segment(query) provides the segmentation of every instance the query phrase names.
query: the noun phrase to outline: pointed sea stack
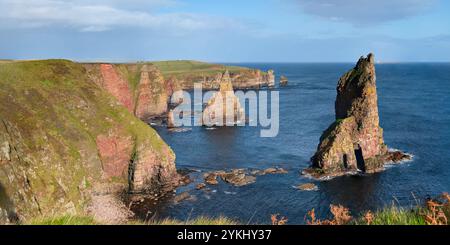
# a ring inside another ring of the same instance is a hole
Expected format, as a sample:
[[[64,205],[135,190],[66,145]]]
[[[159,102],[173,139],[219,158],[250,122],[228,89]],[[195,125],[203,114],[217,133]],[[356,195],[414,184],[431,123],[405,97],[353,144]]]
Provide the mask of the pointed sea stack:
[[[242,108],[238,97],[234,93],[233,87],[230,76],[228,70],[217,80],[220,80],[220,88],[218,92],[216,92],[208,102],[203,112],[203,124],[206,126],[232,126],[240,123],[241,122],[245,122],[245,117],[243,108]]]
[[[336,121],[322,134],[317,151],[311,159],[312,165],[309,169],[305,170],[303,174],[309,174],[315,177],[332,176],[337,176],[352,172],[358,171],[369,173],[377,172],[383,170],[385,163],[392,162],[398,162],[412,158],[411,156],[398,151],[393,152],[389,151],[383,140],[383,131],[379,124],[379,118],[377,100],[376,77],[374,61],[374,55],[370,54],[366,57],[361,57],[355,67],[340,78],[337,87],[337,96],[335,104]]]

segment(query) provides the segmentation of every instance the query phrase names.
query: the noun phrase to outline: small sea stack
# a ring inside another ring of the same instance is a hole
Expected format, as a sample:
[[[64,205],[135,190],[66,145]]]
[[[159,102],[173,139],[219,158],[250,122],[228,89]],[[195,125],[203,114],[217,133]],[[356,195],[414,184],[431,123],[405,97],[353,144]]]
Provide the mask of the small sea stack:
[[[167,127],[168,129],[177,127],[175,125],[174,116],[174,112],[171,108],[167,114]]]
[[[379,124],[379,118],[377,100],[376,77],[374,59],[374,55],[370,54],[366,57],[361,57],[354,68],[341,77],[337,86],[337,95],[335,105],[336,120],[322,135],[315,155],[311,158],[312,164],[310,168],[305,170],[303,174],[309,174],[314,177],[335,176],[343,175],[350,172],[357,172],[371,173],[383,170],[386,163],[391,162],[399,162],[403,160],[409,160],[411,156],[399,151],[389,151],[383,140],[383,131]]]
[[[280,78],[280,86],[282,87],[287,86],[288,82],[288,78],[287,77],[282,75]]]

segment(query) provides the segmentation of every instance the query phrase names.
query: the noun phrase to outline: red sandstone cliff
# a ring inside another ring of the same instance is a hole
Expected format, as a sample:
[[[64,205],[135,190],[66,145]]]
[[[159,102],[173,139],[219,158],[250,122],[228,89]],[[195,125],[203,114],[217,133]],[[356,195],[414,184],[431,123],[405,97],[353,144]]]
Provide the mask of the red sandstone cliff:
[[[103,78],[100,83],[103,88],[117,98],[119,102],[127,108],[131,112],[133,111],[134,107],[132,91],[131,90],[128,82],[120,76],[113,65],[109,64],[101,64],[100,67],[101,74]]]
[[[168,94],[166,91],[167,86],[161,73],[156,67],[149,65],[144,65],[141,69],[140,79],[137,91],[137,95],[135,113],[136,116],[144,121],[152,118],[153,117],[162,115],[167,112],[168,100]]]

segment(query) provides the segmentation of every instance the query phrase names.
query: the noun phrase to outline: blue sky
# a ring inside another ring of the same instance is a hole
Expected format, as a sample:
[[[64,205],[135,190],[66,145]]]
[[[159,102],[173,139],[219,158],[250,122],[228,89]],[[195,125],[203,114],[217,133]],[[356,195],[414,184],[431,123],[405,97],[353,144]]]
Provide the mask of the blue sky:
[[[450,1],[439,0],[281,0],[130,0],[126,1],[114,0],[0,0],[0,58],[24,59],[65,58],[83,61],[88,60],[123,61],[189,59],[223,62],[354,62],[359,56],[374,51],[379,62],[450,61]]]

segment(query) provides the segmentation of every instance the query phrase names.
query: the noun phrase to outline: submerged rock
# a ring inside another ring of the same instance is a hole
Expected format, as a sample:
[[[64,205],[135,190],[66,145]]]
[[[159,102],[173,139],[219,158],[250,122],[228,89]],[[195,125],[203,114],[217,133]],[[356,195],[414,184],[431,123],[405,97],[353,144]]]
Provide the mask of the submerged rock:
[[[375,67],[373,54],[369,54],[367,58],[361,57],[355,67],[340,78],[337,88],[337,94],[335,106],[336,120],[321,136],[319,145],[317,151],[311,160],[313,165],[303,173],[310,174],[314,177],[318,177],[326,175],[335,176],[358,170],[358,171],[371,173],[384,169],[384,164],[390,160],[394,160],[399,161],[405,158],[406,154],[400,152],[393,155],[389,151],[383,140],[383,131],[379,124]]]
[[[192,200],[195,198],[187,192],[183,192],[175,196],[173,201],[176,205],[177,204],[183,201],[188,200]]]
[[[268,168],[264,170],[254,170],[250,173],[253,175],[260,176],[268,174],[286,174],[289,172],[282,168]]]
[[[312,183],[304,183],[306,184],[302,184],[296,187],[298,189],[304,191],[317,191],[318,189],[317,185],[316,185]]]
[[[196,185],[196,189],[199,190],[200,190],[206,187],[206,184],[202,183],[200,183]]]

